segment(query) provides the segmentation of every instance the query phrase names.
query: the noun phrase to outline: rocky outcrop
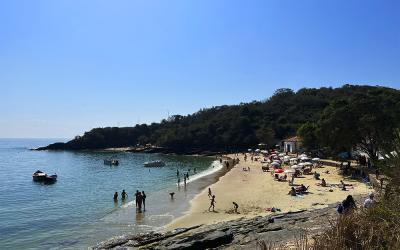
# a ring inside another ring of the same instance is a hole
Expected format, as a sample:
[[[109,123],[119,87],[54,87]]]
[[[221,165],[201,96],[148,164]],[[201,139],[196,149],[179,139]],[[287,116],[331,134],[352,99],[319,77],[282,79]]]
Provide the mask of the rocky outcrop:
[[[123,236],[106,241],[89,248],[93,250],[105,249],[122,250],[139,249],[172,250],[195,249],[256,249],[256,245],[258,241],[262,241],[273,244],[276,242],[282,243],[291,241],[296,238],[300,238],[301,234],[314,235],[319,233],[331,226],[328,219],[337,217],[337,203],[321,209],[291,211],[286,213],[271,213],[265,216],[260,216],[249,219],[243,217],[239,219],[206,226],[201,225],[190,228],[179,229],[163,234],[153,233],[135,236]],[[316,207],[324,204],[315,204]]]

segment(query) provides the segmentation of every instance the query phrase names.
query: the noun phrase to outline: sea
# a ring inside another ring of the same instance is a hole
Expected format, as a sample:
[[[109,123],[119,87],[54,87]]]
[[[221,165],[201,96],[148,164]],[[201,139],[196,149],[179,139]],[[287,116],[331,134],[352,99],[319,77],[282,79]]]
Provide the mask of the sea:
[[[165,226],[189,209],[189,201],[207,187],[218,180],[226,171],[215,157],[183,156],[136,153],[107,150],[73,151],[36,151],[32,149],[58,142],[66,142],[71,139],[8,139],[0,139],[0,249],[84,249],[116,236],[165,231]],[[31,176],[37,169],[51,175],[55,173],[59,176],[55,183],[34,182]],[[134,194],[137,190],[146,192],[146,208],[143,212],[136,209]],[[167,163],[162,167],[147,167],[142,163],[153,160],[161,160]],[[103,159],[119,159],[119,166],[104,165]],[[123,201],[119,195],[117,200],[112,199],[115,192],[120,194],[124,189],[129,196]],[[183,174],[189,172],[189,180],[185,188],[183,184]],[[177,185],[177,169],[180,173],[181,185]],[[175,192],[174,199],[170,197],[169,192]]]

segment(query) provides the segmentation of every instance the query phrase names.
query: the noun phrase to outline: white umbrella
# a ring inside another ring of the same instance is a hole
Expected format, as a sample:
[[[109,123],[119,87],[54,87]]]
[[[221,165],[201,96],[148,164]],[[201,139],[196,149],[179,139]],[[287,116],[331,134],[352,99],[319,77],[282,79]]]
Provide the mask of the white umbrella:
[[[293,165],[290,167],[294,169],[301,168],[300,166],[296,165]]]
[[[261,150],[259,149],[254,150],[257,152],[258,152]]]
[[[252,151],[252,149],[248,149],[248,151]]]
[[[278,160],[272,160],[275,162],[281,162]]]
[[[319,158],[314,158],[311,160],[315,161],[319,161],[321,159]]]
[[[284,159],[289,159],[291,157],[289,156],[284,156]]]
[[[274,165],[280,165],[280,164],[276,162],[274,162],[270,164]]]
[[[309,160],[309,158],[307,157],[301,157],[301,160]]]
[[[302,155],[299,156],[301,157],[307,157],[307,155],[306,154],[302,154]]]
[[[284,156],[284,154],[279,154],[279,156]]]
[[[310,162],[306,162],[306,163],[303,164],[305,165],[314,165]]]
[[[290,161],[297,161],[297,158],[291,158]]]
[[[294,173],[296,171],[290,170],[286,170],[282,173],[288,174],[286,173]]]
[[[306,165],[306,163],[300,163],[297,165],[302,166]]]

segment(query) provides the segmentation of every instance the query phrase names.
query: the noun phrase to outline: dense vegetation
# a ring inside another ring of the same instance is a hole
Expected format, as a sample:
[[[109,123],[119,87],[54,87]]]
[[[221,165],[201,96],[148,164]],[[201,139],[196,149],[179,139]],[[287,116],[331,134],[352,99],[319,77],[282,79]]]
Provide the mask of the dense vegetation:
[[[319,89],[311,88],[302,88],[296,92],[286,88],[279,89],[269,98],[259,101],[228,106],[226,105],[202,109],[195,113],[187,116],[173,115],[159,123],[145,124],[121,128],[115,127],[95,128],[81,136],[77,136],[71,141],[67,143],[69,149],[93,149],[111,147],[118,147],[150,143],[165,147],[183,147],[234,149],[255,147],[260,143],[266,143],[268,149],[276,146],[276,141],[295,136],[298,129],[306,123],[317,123],[332,101],[340,99],[347,99],[356,94],[365,93],[381,87],[350,85],[345,85],[339,88],[325,87]]]

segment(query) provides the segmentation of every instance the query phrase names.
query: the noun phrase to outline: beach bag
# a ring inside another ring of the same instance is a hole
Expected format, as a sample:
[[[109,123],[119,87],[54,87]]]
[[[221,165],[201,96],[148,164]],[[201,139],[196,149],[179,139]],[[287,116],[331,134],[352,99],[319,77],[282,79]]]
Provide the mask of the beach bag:
[[[275,207],[273,207],[272,209],[271,207],[271,212],[275,212]]]
[[[339,214],[342,214],[343,210],[343,203],[341,203],[338,208],[337,210]]]

